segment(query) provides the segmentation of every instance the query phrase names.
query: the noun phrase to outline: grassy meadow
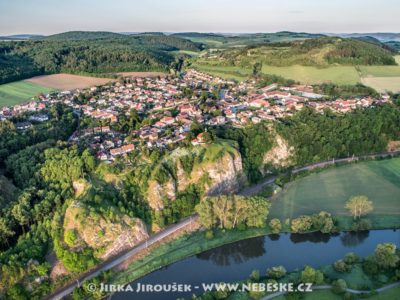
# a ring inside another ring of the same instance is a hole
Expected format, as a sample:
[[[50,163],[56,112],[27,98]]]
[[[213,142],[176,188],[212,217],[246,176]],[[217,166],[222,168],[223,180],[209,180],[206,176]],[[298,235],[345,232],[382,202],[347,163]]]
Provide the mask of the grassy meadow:
[[[31,100],[31,98],[35,97],[41,93],[48,93],[54,89],[45,87],[32,83],[24,81],[18,81],[16,82],[0,85],[0,107],[16,105],[17,104],[27,102]]]
[[[344,85],[362,83],[372,87],[381,92],[387,91],[400,92],[400,65],[396,66],[339,66],[319,67],[296,65],[278,67],[264,64],[261,71],[266,74],[273,74],[298,81],[302,83],[315,84],[326,82],[331,82],[340,85]],[[206,61],[199,59],[192,65],[197,69],[204,72],[227,79],[232,79],[240,81],[245,80],[250,76],[252,70],[248,68],[233,66],[224,66],[214,62]],[[395,57],[397,63],[400,64],[400,56]]]
[[[371,217],[378,217],[384,215],[400,215],[400,157],[386,160],[363,162],[334,168],[321,172],[315,173],[290,183],[284,188],[284,190],[273,198],[270,217],[277,217],[281,219],[296,217],[303,214],[311,214],[323,210],[338,216],[345,216],[350,214],[344,207],[346,201],[351,197],[357,195],[367,195],[374,205],[374,210],[371,214]]]

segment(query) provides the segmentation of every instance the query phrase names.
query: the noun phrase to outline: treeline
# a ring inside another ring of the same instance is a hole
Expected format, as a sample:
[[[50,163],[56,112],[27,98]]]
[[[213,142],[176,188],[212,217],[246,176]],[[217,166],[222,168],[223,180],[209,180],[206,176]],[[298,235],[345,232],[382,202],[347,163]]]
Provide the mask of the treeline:
[[[400,111],[398,107],[387,105],[366,109],[359,109],[353,112],[342,115],[337,115],[328,110],[321,114],[317,113],[310,108],[304,109],[290,118],[283,120],[277,127],[278,133],[285,137],[294,148],[296,152],[296,164],[301,165],[336,158],[367,154],[377,152],[385,151],[389,140],[400,140],[400,132],[398,126],[400,123]]]
[[[84,37],[91,34],[67,33],[58,37],[49,38],[42,40],[33,40],[13,42],[0,42],[0,84],[30,77],[36,75],[64,72],[71,73],[101,73],[127,71],[164,71],[180,66],[179,57],[171,52],[178,50],[198,51],[202,46],[178,37],[139,35],[131,36],[114,34],[105,38]]]
[[[369,96],[379,98],[379,94],[372,88],[359,83],[355,85],[338,85],[331,83],[322,83],[314,86],[314,92],[322,94],[331,97],[340,97],[344,98],[359,97],[365,97]]]

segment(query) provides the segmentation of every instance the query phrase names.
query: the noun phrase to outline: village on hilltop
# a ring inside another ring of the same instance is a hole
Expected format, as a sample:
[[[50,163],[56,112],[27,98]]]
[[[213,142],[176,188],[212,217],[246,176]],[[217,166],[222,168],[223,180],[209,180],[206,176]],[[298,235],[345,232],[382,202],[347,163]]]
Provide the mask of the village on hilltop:
[[[359,107],[369,107],[390,102],[389,95],[381,95],[380,100],[371,97],[329,100],[323,95],[315,93],[312,86],[295,84],[290,86],[281,86],[274,84],[259,88],[255,79],[237,83],[190,69],[182,77],[126,78],[125,83],[117,82],[84,90],[65,91],[39,96],[39,100],[10,107],[5,107],[0,110],[0,120],[6,120],[26,112],[30,116],[24,121],[15,123],[17,130],[27,130],[35,123],[47,122],[50,118],[43,112],[56,103],[62,103],[72,108],[77,115],[98,120],[100,125],[92,128],[81,128],[72,135],[69,140],[76,143],[84,141],[96,152],[99,159],[105,161],[113,161],[116,157],[133,151],[138,144],[143,144],[150,148],[162,148],[181,142],[186,139],[194,122],[209,126],[222,126],[243,127],[251,123],[258,123],[265,120],[276,121],[290,116],[306,107],[312,108],[317,112],[323,113],[327,109],[339,114],[350,112]],[[129,115],[133,109],[150,121],[127,135],[112,129],[121,114]],[[201,134],[190,141],[194,146],[205,142]],[[91,96],[85,102],[80,100],[83,94]]]

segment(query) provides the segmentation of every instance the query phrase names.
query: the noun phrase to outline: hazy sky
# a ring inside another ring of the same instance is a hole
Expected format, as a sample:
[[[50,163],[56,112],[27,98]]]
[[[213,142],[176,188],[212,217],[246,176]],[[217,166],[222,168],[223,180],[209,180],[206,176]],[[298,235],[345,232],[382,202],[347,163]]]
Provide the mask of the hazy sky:
[[[0,34],[34,33],[41,34],[48,34],[74,30],[99,30],[119,32],[161,31],[166,32],[189,31],[214,32],[274,32],[284,30],[314,32],[374,32],[378,31],[395,32],[400,32],[400,0],[395,0],[0,0]]]

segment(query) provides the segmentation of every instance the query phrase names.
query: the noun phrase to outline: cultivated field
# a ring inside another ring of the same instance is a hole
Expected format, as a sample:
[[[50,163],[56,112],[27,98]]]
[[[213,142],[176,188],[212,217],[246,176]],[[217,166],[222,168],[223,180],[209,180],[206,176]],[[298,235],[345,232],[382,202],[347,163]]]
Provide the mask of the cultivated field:
[[[25,81],[29,82],[34,83],[48,88],[60,90],[64,90],[81,89],[90,87],[98,85],[103,85],[113,80],[108,78],[103,78],[84,76],[75,75],[69,74],[54,74],[52,75],[46,75],[34,77]]]
[[[165,73],[159,72],[120,72],[115,74],[125,77],[157,77],[159,76],[164,77],[165,75]]]
[[[400,76],[398,77],[368,77],[362,78],[362,83],[373,88],[379,92],[389,92],[387,91],[396,92],[400,92]]]
[[[312,84],[327,82],[331,82],[342,85],[349,84],[355,84],[361,81],[358,73],[353,66],[333,66],[325,68],[319,68],[308,66],[304,66],[298,65],[283,67],[268,66],[264,65],[262,69],[262,73],[279,75],[286,78],[295,80],[303,83]]]
[[[351,197],[357,195],[366,195],[374,203],[374,207],[373,215],[400,214],[400,157],[388,160],[365,162],[343,166],[312,174],[308,176],[288,184],[286,188],[272,200],[271,217],[277,217],[281,219],[296,217],[302,214],[310,214],[318,212],[322,210],[329,212],[335,215],[348,215],[348,211],[344,207],[346,201]]]
[[[280,67],[263,65],[262,72],[266,74],[273,74],[281,76],[288,79],[292,79],[303,83],[314,84],[325,82],[331,82],[339,84],[355,84],[360,82],[360,77],[355,67],[349,66],[336,66],[324,68],[319,68],[307,66],[293,65],[295,66]],[[245,80],[251,73],[250,69],[228,66],[203,65],[195,64],[195,67],[201,71],[207,72],[227,79]]]
[[[46,87],[34,83],[23,81],[19,81],[11,83],[0,85],[0,107],[6,106],[10,106],[29,101],[34,97],[42,93],[48,93],[54,89]]]

